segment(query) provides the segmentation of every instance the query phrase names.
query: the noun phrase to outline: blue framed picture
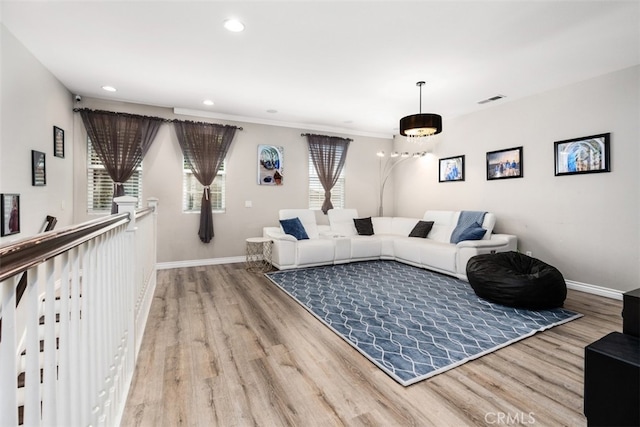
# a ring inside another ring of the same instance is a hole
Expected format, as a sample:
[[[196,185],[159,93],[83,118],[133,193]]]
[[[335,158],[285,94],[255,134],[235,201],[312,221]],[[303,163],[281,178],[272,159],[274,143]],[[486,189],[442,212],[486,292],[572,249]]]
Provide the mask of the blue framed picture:
[[[456,156],[440,159],[439,164],[439,182],[448,182],[465,181],[465,155]]]

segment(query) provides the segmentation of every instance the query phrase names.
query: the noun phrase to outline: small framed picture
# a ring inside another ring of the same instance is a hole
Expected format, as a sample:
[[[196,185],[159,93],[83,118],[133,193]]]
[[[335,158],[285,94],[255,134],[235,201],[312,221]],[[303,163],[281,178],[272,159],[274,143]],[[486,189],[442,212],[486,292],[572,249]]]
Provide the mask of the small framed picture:
[[[32,150],[32,186],[46,186],[46,157],[45,153],[34,150]]]
[[[56,126],[53,126],[53,141],[54,147],[53,152],[55,157],[63,158],[65,157],[64,134],[64,130]]]
[[[258,145],[258,184],[261,185],[278,186],[283,185],[284,176],[283,167],[283,147],[270,145]]]
[[[486,155],[486,169],[487,180],[515,178],[523,178],[523,146],[488,152]]]
[[[0,221],[0,236],[5,236],[20,233],[20,194],[5,194],[0,194],[0,210],[1,214]]]
[[[439,182],[445,182],[464,181],[465,177],[464,173],[465,173],[464,167],[465,159],[465,155],[461,155],[452,157],[440,159],[439,164]]]
[[[561,141],[554,142],[555,177],[556,176],[591,173],[610,172],[610,133],[595,135]]]

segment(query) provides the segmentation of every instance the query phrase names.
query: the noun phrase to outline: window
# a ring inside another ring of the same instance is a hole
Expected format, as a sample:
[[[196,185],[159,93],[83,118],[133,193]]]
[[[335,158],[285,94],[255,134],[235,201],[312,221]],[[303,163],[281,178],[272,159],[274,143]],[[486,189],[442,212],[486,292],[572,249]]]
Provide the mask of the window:
[[[309,167],[309,209],[313,209],[320,210],[324,201],[324,196],[325,192],[320,181],[310,155],[308,161]],[[343,167],[339,178],[331,191],[331,201],[334,208],[344,208],[345,204],[345,190],[344,169]]]
[[[204,186],[200,184],[193,174],[185,160],[183,160],[183,212],[200,212],[201,207],[201,203]],[[213,212],[223,212],[225,209],[225,197],[226,161],[223,162],[213,182],[210,187],[210,193],[212,208]]]
[[[110,213],[113,194],[113,182],[93,147],[88,137],[87,142],[87,187],[88,191],[87,198],[87,213]],[[142,207],[142,163],[136,169],[130,179],[124,185],[125,195],[138,198],[137,207]]]

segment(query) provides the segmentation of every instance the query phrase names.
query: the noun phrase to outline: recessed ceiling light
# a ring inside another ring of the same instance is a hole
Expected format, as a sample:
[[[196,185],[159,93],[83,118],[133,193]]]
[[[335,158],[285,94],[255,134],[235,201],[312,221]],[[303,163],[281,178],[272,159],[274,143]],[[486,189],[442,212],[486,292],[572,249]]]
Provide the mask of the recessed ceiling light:
[[[213,106],[214,104],[215,103],[211,100],[208,99],[203,101],[203,104],[209,106]]]
[[[228,19],[224,21],[224,27],[228,30],[232,32],[241,32],[243,31],[245,27],[243,23],[236,19]]]
[[[112,86],[104,85],[106,86],[102,86],[102,89],[109,92],[115,92],[116,90],[116,88]]]
[[[274,109],[270,109],[265,111],[268,113],[270,113],[274,114],[278,112],[278,111]]]

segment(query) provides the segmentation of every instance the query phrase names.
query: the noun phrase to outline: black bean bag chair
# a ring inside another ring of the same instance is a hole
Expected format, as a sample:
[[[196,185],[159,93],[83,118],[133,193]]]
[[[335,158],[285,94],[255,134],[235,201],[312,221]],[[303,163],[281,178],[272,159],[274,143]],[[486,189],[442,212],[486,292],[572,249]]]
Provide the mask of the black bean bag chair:
[[[492,302],[512,307],[531,309],[545,309],[559,307],[563,305],[567,293],[566,284],[562,275],[556,268],[539,260],[517,252],[501,252],[501,253],[477,255],[470,259],[466,268],[466,275],[477,296]]]

